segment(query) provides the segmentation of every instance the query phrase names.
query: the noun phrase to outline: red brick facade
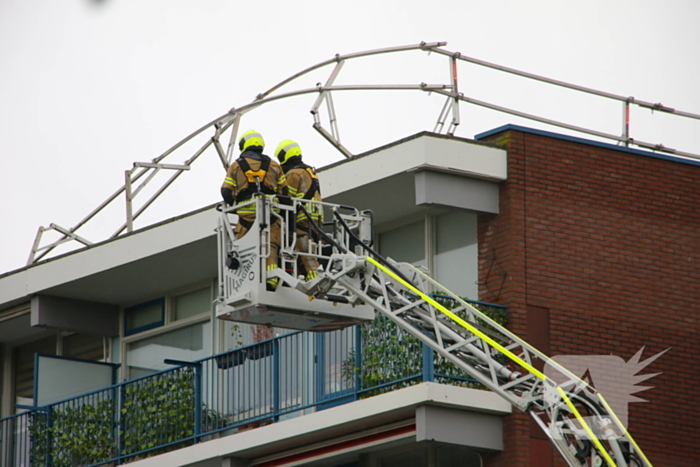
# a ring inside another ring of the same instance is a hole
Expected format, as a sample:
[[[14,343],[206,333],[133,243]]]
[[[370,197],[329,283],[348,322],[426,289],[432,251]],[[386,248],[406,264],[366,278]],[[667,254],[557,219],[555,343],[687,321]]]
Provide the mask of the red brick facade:
[[[481,139],[506,146],[508,153],[508,178],[500,188],[500,214],[479,216],[479,261],[481,300],[507,305],[511,330],[530,339],[534,345],[552,354],[617,355],[627,361],[644,345],[643,360],[670,347],[669,351],[639,374],[663,373],[641,384],[654,387],[636,395],[650,402],[629,405],[629,430],[655,467],[700,466],[700,404],[698,380],[700,355],[700,164],[652,157],[631,150],[512,128]],[[504,436],[505,452],[485,457],[487,467],[565,465],[523,414],[514,414],[507,421]]]

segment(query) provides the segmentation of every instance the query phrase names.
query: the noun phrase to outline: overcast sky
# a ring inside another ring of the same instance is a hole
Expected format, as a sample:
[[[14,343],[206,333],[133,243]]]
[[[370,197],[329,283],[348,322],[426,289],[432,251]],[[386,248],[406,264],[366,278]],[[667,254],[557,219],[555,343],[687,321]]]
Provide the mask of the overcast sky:
[[[0,0],[0,220],[0,274],[25,265],[39,226],[73,227],[124,183],[124,172],[135,162],[148,162],[195,130],[233,108],[252,102],[256,95],[302,69],[341,54],[431,41],[448,41],[446,49],[512,68],[700,114],[700,27],[700,2],[693,0],[500,0],[302,1],[260,0],[253,2],[225,0]],[[621,133],[621,105],[560,90],[463,63],[459,67],[460,91],[470,97],[614,134]],[[422,130],[432,130],[445,98],[419,92],[376,92],[334,94],[342,143],[356,154]],[[320,167],[343,158],[313,130],[310,109],[316,96],[310,95],[264,106],[243,117],[243,130],[254,128],[263,134],[270,155],[281,139],[297,139],[308,162]],[[337,84],[393,84],[448,83],[448,58],[435,54],[413,52],[347,62]],[[207,152],[136,223],[136,228],[218,201],[223,169],[214,152]],[[699,122],[637,109],[632,112],[632,137],[700,154]],[[458,136],[468,137],[510,122],[543,129],[543,125],[463,104]],[[113,209],[77,233],[94,242],[107,239],[124,221],[124,202],[120,198]],[[289,90],[311,87],[327,78],[332,68],[326,68],[292,85]],[[169,157],[166,162],[180,164],[194,154],[194,146]]]

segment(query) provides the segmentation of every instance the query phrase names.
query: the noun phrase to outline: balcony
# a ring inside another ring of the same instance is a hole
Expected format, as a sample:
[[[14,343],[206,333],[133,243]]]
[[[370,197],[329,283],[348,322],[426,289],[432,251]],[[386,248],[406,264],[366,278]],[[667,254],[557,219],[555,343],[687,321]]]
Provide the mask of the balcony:
[[[480,384],[433,354],[432,350],[379,314],[374,321],[331,333],[310,333],[296,332],[193,362],[167,361],[173,365],[172,369],[122,383],[0,420],[0,464],[18,466],[90,466],[123,464],[224,436],[314,412],[427,381],[472,388],[483,389]],[[502,306],[479,302],[469,302],[491,317],[505,324],[506,310]],[[450,307],[449,300],[436,295],[437,300]]]

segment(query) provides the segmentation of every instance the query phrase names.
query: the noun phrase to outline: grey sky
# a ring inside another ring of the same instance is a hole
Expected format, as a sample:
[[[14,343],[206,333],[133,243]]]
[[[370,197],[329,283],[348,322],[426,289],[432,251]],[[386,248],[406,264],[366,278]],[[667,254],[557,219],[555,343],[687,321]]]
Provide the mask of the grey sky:
[[[255,95],[299,70],[339,54],[429,41],[448,41],[447,49],[510,67],[609,92],[633,97],[700,114],[700,67],[698,63],[700,2],[692,0],[480,1],[301,1],[149,0],[0,0],[0,207],[0,273],[24,266],[38,227],[53,222],[67,228],[76,224],[124,182],[124,172],[136,161],[148,162],[191,132],[234,107],[251,102]],[[471,97],[619,135],[621,106],[534,84],[472,66],[460,65],[460,90]],[[342,140],[355,154],[424,129],[431,131],[444,98],[415,92],[344,94],[336,98]],[[243,118],[243,129],[254,128],[264,134],[269,155],[281,139],[298,139],[308,160],[319,167],[343,157],[312,130],[309,112],[315,95],[263,107]],[[447,58],[413,52],[403,55],[347,63],[340,83],[384,83],[447,82]],[[156,204],[136,227],[217,201],[223,170],[211,151]],[[632,137],[700,154],[699,123],[636,109],[632,115]],[[467,137],[509,122],[544,128],[512,117],[463,105],[459,136]],[[77,232],[94,241],[103,240],[124,221],[123,201],[94,226]],[[313,86],[331,73],[329,67],[300,83],[296,88]],[[181,164],[193,151],[168,161]]]

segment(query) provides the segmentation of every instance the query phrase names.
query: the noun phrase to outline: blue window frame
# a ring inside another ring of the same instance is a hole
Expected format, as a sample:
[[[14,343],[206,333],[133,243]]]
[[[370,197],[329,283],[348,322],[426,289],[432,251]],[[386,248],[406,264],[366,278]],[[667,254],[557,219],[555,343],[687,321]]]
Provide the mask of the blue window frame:
[[[163,326],[165,323],[165,298],[160,298],[125,309],[124,320],[124,335],[127,336]]]

